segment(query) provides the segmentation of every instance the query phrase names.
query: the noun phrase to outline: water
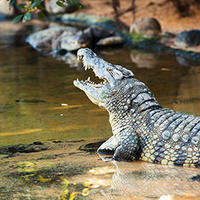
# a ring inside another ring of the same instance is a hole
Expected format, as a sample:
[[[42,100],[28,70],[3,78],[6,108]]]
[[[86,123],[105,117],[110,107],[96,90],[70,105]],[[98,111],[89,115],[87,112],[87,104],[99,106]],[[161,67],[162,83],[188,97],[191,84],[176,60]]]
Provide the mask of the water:
[[[90,180],[94,186],[98,183],[101,187],[101,192],[94,193],[92,199],[157,199],[161,196],[170,194],[175,195],[195,195],[200,196],[199,190],[200,186],[197,182],[193,183],[187,181],[190,177],[199,174],[199,169],[180,168],[156,165],[142,162],[120,163],[103,162],[96,154],[91,154],[77,150],[80,145],[94,141],[110,137],[112,133],[108,120],[108,114],[103,110],[94,105],[89,101],[84,93],[73,86],[72,81],[77,78],[84,79],[94,75],[89,71],[85,71],[79,68],[74,68],[61,61],[46,57],[40,55],[30,47],[23,42],[25,37],[28,33],[41,27],[41,25],[24,27],[21,25],[13,25],[9,23],[1,22],[0,27],[1,31],[0,38],[0,136],[0,146],[20,144],[28,144],[38,141],[44,142],[59,141],[85,141],[69,144],[75,148],[65,150],[72,156],[65,156],[64,160],[83,167],[90,163],[90,171],[80,176],[74,176],[71,181],[83,182]],[[200,65],[170,54],[145,52],[123,49],[106,49],[97,51],[97,53],[106,60],[114,64],[118,64],[132,70],[137,78],[146,83],[154,93],[160,104],[171,109],[191,114],[200,115]],[[11,168],[21,161],[29,160],[42,155],[38,154],[34,154],[30,156],[23,155],[13,159],[9,158],[8,161],[2,160],[1,164],[5,166],[7,171],[10,162]],[[63,153],[63,147],[59,150],[53,150],[56,152]],[[25,185],[29,187],[29,181]],[[42,192],[48,188],[43,188]],[[61,162],[60,159],[55,162]]]

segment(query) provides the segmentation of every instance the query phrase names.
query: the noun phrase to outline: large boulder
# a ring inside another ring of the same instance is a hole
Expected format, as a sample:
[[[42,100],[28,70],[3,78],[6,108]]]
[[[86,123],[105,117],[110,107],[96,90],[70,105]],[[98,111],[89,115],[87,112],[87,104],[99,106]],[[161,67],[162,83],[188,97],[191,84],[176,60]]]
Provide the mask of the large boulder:
[[[53,53],[53,49],[55,49],[51,46],[54,46],[54,41],[61,35],[65,32],[65,35],[74,35],[77,33],[77,29],[72,27],[60,26],[54,26],[37,32],[30,35],[26,40],[33,48],[42,53],[46,55],[52,55]]]
[[[156,36],[161,33],[161,26],[159,22],[154,18],[141,18],[137,20],[131,25],[130,29],[130,33],[131,33],[135,32],[133,33],[143,34],[144,36],[151,37]]]
[[[61,35],[54,40],[52,44],[52,48],[55,53],[61,51],[59,50],[73,51],[78,50],[80,48],[84,47],[89,46],[90,42],[90,39],[84,36],[83,31],[80,30],[73,34],[68,34],[68,33],[64,31]]]
[[[187,47],[196,46],[200,45],[200,30],[192,30],[188,31],[184,31],[178,34],[175,40],[175,45],[179,47],[184,47],[182,48]]]

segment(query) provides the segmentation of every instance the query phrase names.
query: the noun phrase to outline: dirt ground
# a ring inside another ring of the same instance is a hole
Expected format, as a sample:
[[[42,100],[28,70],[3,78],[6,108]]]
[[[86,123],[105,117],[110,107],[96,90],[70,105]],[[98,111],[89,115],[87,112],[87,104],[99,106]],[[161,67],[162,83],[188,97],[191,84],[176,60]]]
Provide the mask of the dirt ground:
[[[120,20],[126,25],[130,26],[134,19],[146,17],[153,17],[159,20],[161,24],[163,32],[169,32],[176,33],[180,32],[184,30],[197,29],[200,27],[200,19],[199,21],[200,14],[200,10],[197,5],[191,5],[190,10],[189,16],[181,17],[176,8],[171,1],[161,0],[135,0],[135,6],[136,6],[134,18],[133,19],[133,14],[131,10],[131,0],[119,0],[120,4],[119,13],[121,13]],[[82,0],[83,5],[85,5],[85,9],[78,12],[85,12],[89,14],[92,14],[114,18],[115,14],[112,7],[112,0]]]

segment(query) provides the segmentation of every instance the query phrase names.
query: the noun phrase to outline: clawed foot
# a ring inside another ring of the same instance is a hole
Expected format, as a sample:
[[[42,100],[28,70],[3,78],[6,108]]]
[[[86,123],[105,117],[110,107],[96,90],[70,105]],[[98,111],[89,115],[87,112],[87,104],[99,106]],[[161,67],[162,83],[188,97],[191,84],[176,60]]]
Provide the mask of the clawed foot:
[[[116,148],[115,139],[113,135],[111,138],[110,138],[99,147],[97,151],[99,153],[106,154],[110,154],[110,155],[114,154]]]
[[[115,151],[114,156],[113,154],[113,159],[119,161],[131,161],[135,159],[135,158],[128,149],[124,148],[121,146],[119,146]]]

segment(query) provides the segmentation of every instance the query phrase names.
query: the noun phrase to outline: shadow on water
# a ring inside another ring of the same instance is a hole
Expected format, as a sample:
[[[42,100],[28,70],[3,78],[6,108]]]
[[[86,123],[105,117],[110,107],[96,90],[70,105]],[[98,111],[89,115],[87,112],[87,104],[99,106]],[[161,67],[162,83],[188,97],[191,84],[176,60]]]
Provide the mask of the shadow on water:
[[[0,154],[0,199],[74,199],[129,199],[159,199],[162,195],[162,199],[194,199],[200,196],[199,190],[200,186],[199,182],[190,182],[189,178],[200,174],[198,169],[163,166],[141,162],[104,162],[92,151],[87,152],[80,150],[82,146],[94,140],[97,141],[106,139],[112,134],[108,120],[108,116],[106,112],[92,104],[82,92],[74,87],[72,83],[75,78],[85,79],[89,76],[95,80],[93,73],[72,67],[60,61],[40,55],[23,42],[29,32],[35,31],[45,26],[41,24],[30,26],[25,26],[8,22],[0,22],[1,33],[0,38],[0,90],[0,146],[8,146],[18,148],[26,147],[33,148],[34,144],[37,151],[26,152],[18,151],[14,152],[11,157],[9,153]],[[199,88],[200,82],[200,65],[173,55],[124,49],[98,49],[97,53],[106,60],[114,64],[118,64],[132,70],[137,78],[146,83],[152,90],[161,105],[178,111],[200,115],[200,92]],[[39,148],[41,141],[45,148]],[[173,195],[167,197],[163,195]]]

